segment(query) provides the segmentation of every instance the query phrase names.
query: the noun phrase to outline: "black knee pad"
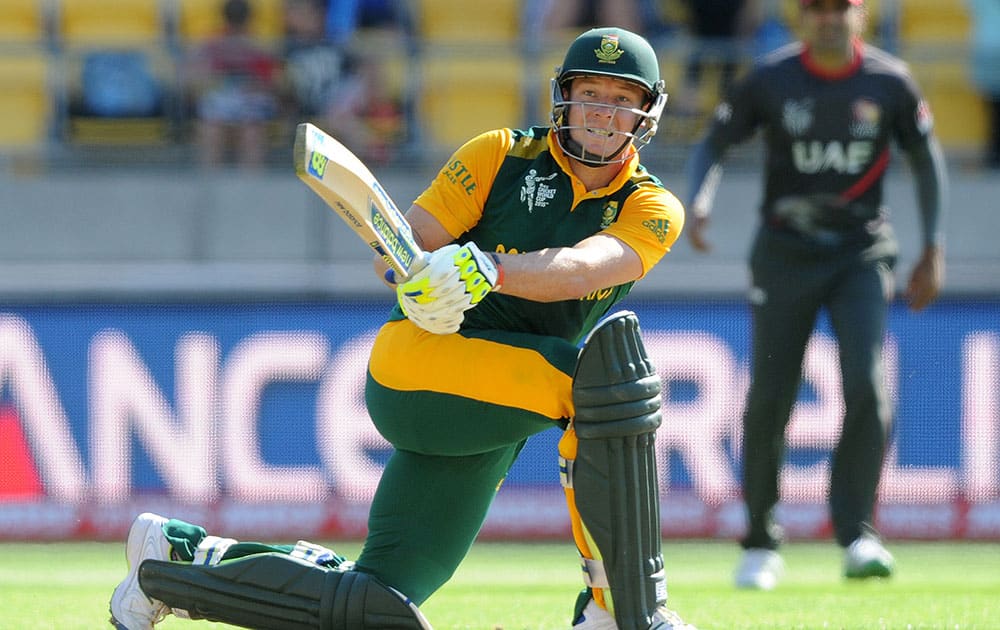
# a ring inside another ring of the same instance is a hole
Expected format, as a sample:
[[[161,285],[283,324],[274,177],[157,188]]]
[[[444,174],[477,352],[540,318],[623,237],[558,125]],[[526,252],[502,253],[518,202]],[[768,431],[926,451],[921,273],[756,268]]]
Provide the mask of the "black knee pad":
[[[572,482],[580,518],[598,547],[611,596],[611,607],[620,630],[649,629],[655,610],[666,602],[666,586],[661,546],[658,481],[654,436],[661,422],[660,381],[642,343],[638,321],[633,312],[619,312],[609,317],[588,337],[578,360],[572,389],[576,414],[573,422],[578,441],[577,457],[573,465]]]

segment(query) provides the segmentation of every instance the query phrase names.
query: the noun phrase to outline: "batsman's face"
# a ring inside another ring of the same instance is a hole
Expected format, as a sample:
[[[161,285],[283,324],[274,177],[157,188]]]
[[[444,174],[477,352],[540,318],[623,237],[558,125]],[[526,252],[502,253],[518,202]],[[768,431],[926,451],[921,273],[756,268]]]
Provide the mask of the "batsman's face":
[[[645,99],[645,91],[637,85],[617,78],[597,76],[586,76],[576,78],[570,82],[568,116],[566,123],[570,130],[571,137],[589,153],[597,155],[610,155],[628,141],[640,118],[636,111],[642,111]]]

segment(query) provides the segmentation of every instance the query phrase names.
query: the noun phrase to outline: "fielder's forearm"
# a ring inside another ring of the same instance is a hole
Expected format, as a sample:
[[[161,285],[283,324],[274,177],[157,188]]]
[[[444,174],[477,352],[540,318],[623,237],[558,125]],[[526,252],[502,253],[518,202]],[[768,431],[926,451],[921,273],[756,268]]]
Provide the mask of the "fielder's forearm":
[[[920,217],[923,240],[922,246],[926,249],[941,249],[945,245],[942,224],[945,211],[948,185],[948,178],[944,158],[939,144],[935,139],[931,138],[910,151],[909,159],[915,182],[916,196]]]
[[[721,160],[722,156],[714,149],[710,140],[706,139],[699,143],[692,152],[688,160],[687,175],[688,188],[685,208],[696,217],[702,218],[709,215],[722,172]]]

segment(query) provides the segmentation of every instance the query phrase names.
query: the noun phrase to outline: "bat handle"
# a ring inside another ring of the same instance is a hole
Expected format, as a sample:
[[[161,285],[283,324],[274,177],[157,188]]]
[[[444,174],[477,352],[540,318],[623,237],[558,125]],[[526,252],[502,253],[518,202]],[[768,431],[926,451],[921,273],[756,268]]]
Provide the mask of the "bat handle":
[[[428,264],[431,256],[428,252],[421,252],[418,259],[413,261],[413,264],[410,269],[410,273],[411,275],[417,272]],[[396,274],[394,269],[390,267],[384,272],[384,279],[391,284],[397,284]]]

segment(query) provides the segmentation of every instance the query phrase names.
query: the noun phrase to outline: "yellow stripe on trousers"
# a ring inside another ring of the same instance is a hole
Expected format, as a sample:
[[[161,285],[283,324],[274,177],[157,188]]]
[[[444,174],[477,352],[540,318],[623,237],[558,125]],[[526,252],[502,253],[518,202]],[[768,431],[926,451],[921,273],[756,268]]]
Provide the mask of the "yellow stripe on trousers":
[[[429,391],[466,397],[484,402],[527,410],[555,420],[572,417],[571,376],[555,368],[537,351],[481,339],[463,337],[459,334],[437,335],[422,330],[406,319],[386,323],[376,336],[369,365],[371,376],[382,386],[403,391]]]
[[[564,487],[571,524],[571,530],[576,547],[583,558],[603,561],[600,550],[582,519],[576,504],[574,487]],[[572,424],[565,432],[559,442],[558,449],[561,457],[570,461],[575,461],[578,453],[578,439]],[[613,614],[610,589],[605,589],[594,587],[590,591],[597,605]]]

